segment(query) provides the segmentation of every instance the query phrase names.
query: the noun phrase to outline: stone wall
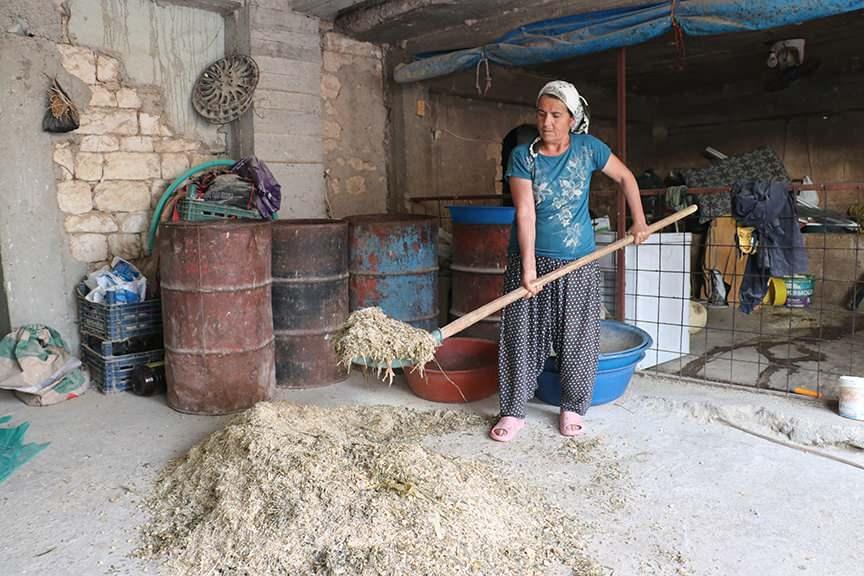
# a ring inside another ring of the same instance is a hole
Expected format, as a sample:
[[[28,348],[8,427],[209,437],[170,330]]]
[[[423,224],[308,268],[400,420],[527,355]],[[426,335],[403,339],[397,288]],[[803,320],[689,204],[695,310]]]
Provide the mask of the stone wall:
[[[222,14],[194,7],[194,2],[186,6],[148,0],[91,0],[70,2],[66,0],[70,10],[68,22],[68,43],[100,50],[121,60],[127,77],[133,84],[159,86],[162,94],[162,107],[164,118],[176,131],[194,139],[218,145],[222,138],[218,126],[210,124],[194,112],[190,96],[193,86],[199,75],[210,63],[223,57],[225,53],[225,24]],[[208,2],[199,2],[202,7]]]
[[[336,217],[365,213],[385,212],[387,207],[387,174],[388,152],[387,110],[385,103],[382,54],[381,48],[369,43],[359,42],[332,31],[323,33],[322,43],[323,59],[321,83],[323,142],[329,214]]]
[[[161,89],[153,86],[136,86],[126,78],[122,61],[85,47],[58,44],[63,66],[68,72],[85,83],[90,90],[90,100],[81,111],[81,126],[72,133],[55,137],[53,154],[57,180],[57,197],[59,208],[65,215],[64,228],[70,236],[70,248],[74,259],[97,267],[114,256],[132,259],[142,256],[152,208],[170,182],[190,167],[211,159],[225,150],[224,142],[206,147],[201,142],[176,135],[164,118]]]

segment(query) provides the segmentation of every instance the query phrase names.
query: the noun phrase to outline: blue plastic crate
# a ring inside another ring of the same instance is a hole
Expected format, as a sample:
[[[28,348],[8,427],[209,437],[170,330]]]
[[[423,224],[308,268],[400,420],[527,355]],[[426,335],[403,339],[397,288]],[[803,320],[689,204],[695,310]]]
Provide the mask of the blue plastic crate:
[[[131,378],[134,371],[139,366],[152,362],[161,361],[164,356],[164,350],[160,349],[140,353],[109,357],[104,357],[98,354],[84,344],[81,344],[81,354],[83,363],[88,366],[92,381],[103,394],[110,394],[125,391],[132,388]]]
[[[82,283],[76,292],[78,301],[79,329],[82,334],[88,334],[107,341],[117,341],[138,336],[143,336],[162,333],[161,299],[150,299],[140,303],[122,304],[99,304],[85,300],[86,288]]]

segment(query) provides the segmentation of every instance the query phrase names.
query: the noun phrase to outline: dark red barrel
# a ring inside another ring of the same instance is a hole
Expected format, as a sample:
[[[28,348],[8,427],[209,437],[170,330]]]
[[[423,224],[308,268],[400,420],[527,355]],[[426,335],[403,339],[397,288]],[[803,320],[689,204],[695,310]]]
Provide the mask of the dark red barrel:
[[[333,339],[347,319],[349,302],[348,276],[348,222],[339,220],[281,220],[273,223],[273,283],[272,287],[274,332],[276,345],[276,385],[280,388],[305,388],[322,386],[347,379],[348,371],[345,367],[337,367],[338,360],[333,347]]]
[[[451,296],[450,317],[454,320],[494,300],[503,294],[504,274],[506,268],[511,224],[464,224],[453,221],[453,232],[451,270]],[[494,314],[463,331],[462,336],[498,340],[500,323],[500,315]]]
[[[219,221],[215,222],[180,222],[163,224],[160,228],[159,248],[168,404],[177,411],[196,414],[224,414],[243,410],[271,397],[275,383],[273,330],[271,296],[271,228],[269,222],[243,221]]]

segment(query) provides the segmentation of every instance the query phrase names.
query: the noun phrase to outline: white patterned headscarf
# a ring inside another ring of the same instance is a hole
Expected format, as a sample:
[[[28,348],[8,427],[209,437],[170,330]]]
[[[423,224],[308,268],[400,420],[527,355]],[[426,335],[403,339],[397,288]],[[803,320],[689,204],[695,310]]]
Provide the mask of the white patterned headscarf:
[[[575,120],[570,132],[586,134],[589,128],[590,118],[587,112],[587,102],[584,97],[580,95],[578,91],[571,83],[565,81],[558,80],[549,82],[538,92],[537,101],[539,103],[540,98],[545,95],[551,96],[560,100],[567,108]]]

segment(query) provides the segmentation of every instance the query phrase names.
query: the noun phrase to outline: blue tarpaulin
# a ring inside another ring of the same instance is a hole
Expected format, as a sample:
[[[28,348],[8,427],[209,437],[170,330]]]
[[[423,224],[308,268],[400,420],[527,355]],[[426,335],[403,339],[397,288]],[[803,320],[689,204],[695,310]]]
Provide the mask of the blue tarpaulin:
[[[864,0],[681,0],[659,2],[633,7],[604,10],[530,24],[519,28],[482,47],[429,55],[394,69],[395,82],[406,83],[438,77],[473,67],[485,60],[507,66],[529,66],[646,42],[672,30],[674,20],[683,32],[690,35],[709,35],[769,29],[848,12],[864,9]]]

